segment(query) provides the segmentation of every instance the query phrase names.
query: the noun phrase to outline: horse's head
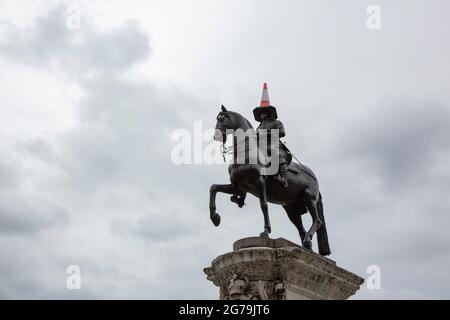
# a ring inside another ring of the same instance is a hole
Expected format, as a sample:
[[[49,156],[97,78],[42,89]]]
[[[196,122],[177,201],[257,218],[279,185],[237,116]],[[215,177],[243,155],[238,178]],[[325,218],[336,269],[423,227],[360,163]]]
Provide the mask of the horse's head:
[[[227,134],[227,130],[237,129],[236,128],[236,120],[232,112],[228,111],[222,104],[221,112],[219,112],[215,129],[214,140],[224,143],[226,142]]]

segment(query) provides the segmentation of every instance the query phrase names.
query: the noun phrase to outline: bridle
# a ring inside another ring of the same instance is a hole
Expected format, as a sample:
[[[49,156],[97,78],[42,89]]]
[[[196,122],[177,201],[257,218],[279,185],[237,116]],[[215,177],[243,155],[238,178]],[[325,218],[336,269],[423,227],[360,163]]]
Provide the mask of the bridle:
[[[220,147],[220,151],[221,151],[224,162],[226,162],[226,158],[224,157],[228,154],[231,154],[233,151],[235,146],[234,145],[234,144],[228,147],[225,146],[226,141],[222,143]],[[236,148],[237,147],[243,143],[245,143],[246,140],[245,139],[236,144]]]

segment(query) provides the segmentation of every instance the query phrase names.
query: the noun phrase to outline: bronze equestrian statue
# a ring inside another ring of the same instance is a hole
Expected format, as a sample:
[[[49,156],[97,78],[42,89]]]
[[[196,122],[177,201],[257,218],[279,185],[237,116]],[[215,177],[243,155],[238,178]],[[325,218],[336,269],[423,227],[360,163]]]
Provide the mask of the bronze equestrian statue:
[[[219,192],[231,194],[231,201],[235,202],[239,207],[243,207],[247,192],[259,198],[264,220],[264,230],[259,236],[268,237],[271,232],[271,228],[268,209],[268,202],[282,205],[291,221],[298,230],[302,244],[306,248],[312,251],[312,237],[317,231],[318,248],[321,255],[325,256],[331,254],[323,211],[322,197],[320,193],[318,181],[313,171],[306,166],[298,163],[290,162],[291,157],[285,145],[280,142],[279,151],[279,169],[277,175],[268,176],[261,174],[264,166],[259,159],[259,152],[253,152],[252,147],[258,145],[254,140],[260,138],[248,120],[237,112],[229,111],[223,106],[218,115],[214,139],[225,145],[228,133],[233,131],[233,161],[228,168],[231,184],[215,184],[211,186],[209,207],[211,220],[215,226],[220,226],[220,216],[216,211],[216,194]],[[269,129],[276,129],[284,135],[284,127],[280,121],[276,122],[277,115],[276,110],[264,96],[264,91],[268,91],[265,83],[263,93],[262,104],[254,110],[255,119]],[[307,212],[311,214],[313,223],[307,232],[303,226],[301,216]],[[251,133],[245,137],[245,143],[239,142],[237,136],[239,130]],[[244,164],[237,159],[242,156],[237,150],[244,148],[245,158]],[[255,153],[258,159],[252,159]]]

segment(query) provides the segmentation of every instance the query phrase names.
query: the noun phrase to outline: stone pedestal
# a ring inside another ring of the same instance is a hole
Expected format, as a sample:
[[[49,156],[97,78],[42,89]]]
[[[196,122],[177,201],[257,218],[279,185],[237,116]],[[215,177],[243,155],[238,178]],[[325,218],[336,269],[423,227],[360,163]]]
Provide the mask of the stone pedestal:
[[[237,240],[233,246],[233,251],[220,256],[213,260],[210,267],[204,269],[208,279],[220,288],[220,299],[231,300],[293,300],[316,299],[322,300],[337,299],[347,299],[356,293],[365,279],[337,266],[334,261],[307,250],[296,244],[282,238],[275,239],[256,237]]]

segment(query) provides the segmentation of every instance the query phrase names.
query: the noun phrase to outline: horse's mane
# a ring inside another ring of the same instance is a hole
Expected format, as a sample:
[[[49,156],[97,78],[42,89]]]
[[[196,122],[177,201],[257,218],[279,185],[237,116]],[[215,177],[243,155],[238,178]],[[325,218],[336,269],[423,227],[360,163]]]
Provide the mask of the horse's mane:
[[[235,118],[237,122],[239,128],[244,128],[249,129],[247,128],[253,129],[253,127],[252,125],[245,117],[238,113],[233,111],[227,111],[227,113],[232,114]]]

